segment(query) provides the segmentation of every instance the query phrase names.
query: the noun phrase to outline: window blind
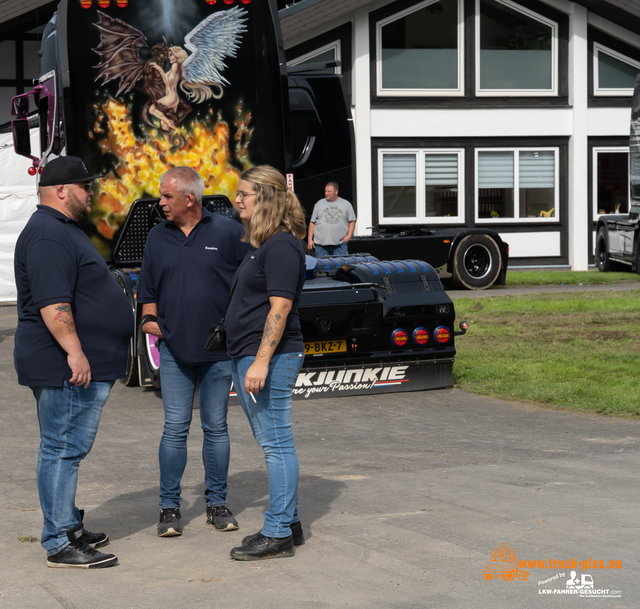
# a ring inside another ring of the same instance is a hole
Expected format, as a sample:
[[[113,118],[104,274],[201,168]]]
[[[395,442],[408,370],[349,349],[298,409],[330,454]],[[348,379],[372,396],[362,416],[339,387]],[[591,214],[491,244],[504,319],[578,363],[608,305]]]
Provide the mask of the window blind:
[[[416,159],[415,155],[383,155],[383,187],[412,186],[416,186]]]
[[[508,151],[478,152],[478,184],[480,189],[501,188],[513,188],[514,184],[514,176],[513,153]]]
[[[454,187],[458,185],[458,159],[457,155],[445,154],[427,154],[425,157],[425,185],[430,186],[449,186]]]
[[[521,151],[519,154],[519,188],[554,188],[555,184],[555,164],[553,151]]]

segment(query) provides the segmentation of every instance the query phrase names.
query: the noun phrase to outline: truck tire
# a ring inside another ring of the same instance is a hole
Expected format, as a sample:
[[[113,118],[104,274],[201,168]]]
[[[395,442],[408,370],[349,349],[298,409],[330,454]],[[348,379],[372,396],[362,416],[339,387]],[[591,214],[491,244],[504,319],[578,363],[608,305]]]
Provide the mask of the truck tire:
[[[142,358],[141,364],[144,376],[140,381],[145,381],[145,384],[148,384],[147,378],[151,383],[155,389],[160,389],[161,383],[160,378],[159,363],[157,357],[156,337],[144,333],[140,327],[138,334],[138,349],[139,357]]]
[[[126,370],[126,376],[119,381],[124,385],[131,387],[135,387],[139,385],[138,372],[138,364],[137,357],[132,357],[133,349],[133,338],[130,342],[130,345],[127,359]]]
[[[603,226],[598,230],[596,244],[596,261],[599,271],[604,272],[612,271],[612,266],[609,258],[607,244],[607,237],[605,228]]]
[[[486,235],[476,234],[466,235],[459,243],[453,255],[452,276],[452,281],[455,286],[464,289],[477,290],[489,288],[498,278],[502,265],[502,260],[500,250],[495,241]]]

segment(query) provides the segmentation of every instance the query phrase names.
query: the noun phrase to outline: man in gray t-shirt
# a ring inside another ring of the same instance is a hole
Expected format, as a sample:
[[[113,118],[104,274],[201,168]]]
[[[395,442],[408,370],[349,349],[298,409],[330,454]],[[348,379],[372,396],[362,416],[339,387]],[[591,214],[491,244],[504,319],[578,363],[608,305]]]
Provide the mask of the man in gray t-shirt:
[[[354,232],[356,217],[352,205],[347,201],[338,196],[338,184],[330,181],[325,188],[325,199],[321,199],[315,204],[308,230],[308,250],[315,249],[315,257],[330,256],[342,256],[347,254],[347,244]]]

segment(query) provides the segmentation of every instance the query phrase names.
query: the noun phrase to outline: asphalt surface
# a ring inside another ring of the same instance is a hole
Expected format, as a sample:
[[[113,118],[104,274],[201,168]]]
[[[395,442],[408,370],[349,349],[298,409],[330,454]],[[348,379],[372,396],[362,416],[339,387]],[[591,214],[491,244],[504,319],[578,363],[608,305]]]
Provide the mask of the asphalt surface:
[[[108,550],[120,557],[118,566],[102,570],[48,569],[38,540],[42,525],[35,476],[39,438],[34,399],[29,389],[17,385],[12,358],[15,308],[0,306],[0,506],[2,522],[0,529],[0,608],[5,609],[176,608],[410,608],[458,609],[576,607],[637,608],[640,604],[640,559],[637,546],[640,527],[640,422],[550,410],[448,390],[302,401],[294,403],[294,428],[301,469],[299,507],[307,541],[292,558],[242,563],[229,560],[229,552],[244,536],[260,529],[267,498],[265,462],[239,406],[230,406],[229,423],[232,446],[228,503],[240,522],[240,531],[221,533],[206,526],[200,428],[196,410],[189,440],[189,460],[183,481],[183,537],[162,539],[156,536],[158,489],[157,449],[162,427],[162,404],[158,392],[116,384],[103,415],[95,447],[80,469],[77,504],[85,509],[85,527],[110,534]],[[524,565],[528,580],[486,580],[482,575],[495,547],[507,543],[522,561],[548,561]],[[571,571],[592,576],[595,598],[566,593]],[[500,291],[465,293],[479,299]]]

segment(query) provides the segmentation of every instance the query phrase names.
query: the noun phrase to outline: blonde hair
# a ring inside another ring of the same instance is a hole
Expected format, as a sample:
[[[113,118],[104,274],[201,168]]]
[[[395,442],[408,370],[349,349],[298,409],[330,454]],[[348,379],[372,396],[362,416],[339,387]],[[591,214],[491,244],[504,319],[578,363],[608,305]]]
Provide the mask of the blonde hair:
[[[246,225],[246,231],[243,241],[249,242],[254,248],[258,248],[277,232],[287,232],[301,240],[305,238],[306,228],[304,211],[296,195],[287,188],[284,176],[276,169],[267,165],[259,165],[251,168],[241,174],[240,179],[249,182],[253,185],[256,194],[252,218]]]
[[[168,49],[176,58],[176,63],[181,64],[185,62],[188,57],[188,55],[184,49],[179,46],[173,46]]]

